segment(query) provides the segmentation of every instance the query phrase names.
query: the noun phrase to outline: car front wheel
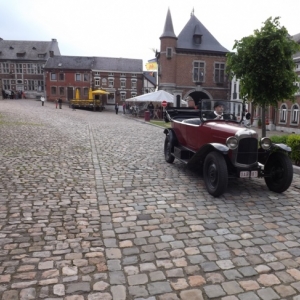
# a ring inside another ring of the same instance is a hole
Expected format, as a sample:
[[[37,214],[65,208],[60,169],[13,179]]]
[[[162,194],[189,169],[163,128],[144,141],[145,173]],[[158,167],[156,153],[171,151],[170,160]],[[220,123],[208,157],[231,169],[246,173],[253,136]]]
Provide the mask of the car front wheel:
[[[264,178],[267,186],[272,191],[279,193],[281,193],[288,189],[293,179],[293,167],[290,159],[286,154],[279,152],[271,154],[264,168],[266,177]]]
[[[210,152],[206,157],[204,162],[203,173],[204,180],[207,190],[212,196],[217,197],[225,192],[228,182],[228,177],[227,166],[223,155],[218,152]]]
[[[175,159],[175,158],[172,154],[172,152],[174,148],[174,146],[169,135],[166,135],[164,146],[164,153],[166,162],[171,163],[173,163]]]

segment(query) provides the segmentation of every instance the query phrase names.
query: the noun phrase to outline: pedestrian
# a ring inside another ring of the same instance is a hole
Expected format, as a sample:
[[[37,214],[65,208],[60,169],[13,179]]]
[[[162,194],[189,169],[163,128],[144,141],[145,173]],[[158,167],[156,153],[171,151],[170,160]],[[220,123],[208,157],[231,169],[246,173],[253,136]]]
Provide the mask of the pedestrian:
[[[58,104],[58,99],[55,100],[55,106],[57,110]]]
[[[116,114],[118,114],[119,106],[117,102],[115,105],[115,110]]]
[[[62,109],[62,99],[60,98],[58,99],[59,109]]]
[[[124,101],[123,106],[123,114],[126,114],[126,103]]]
[[[150,102],[147,107],[147,108],[150,112],[150,117],[152,120],[154,111],[154,106],[152,102]]]
[[[42,106],[44,106],[45,99],[44,96],[40,96],[42,97],[40,98],[42,103]]]

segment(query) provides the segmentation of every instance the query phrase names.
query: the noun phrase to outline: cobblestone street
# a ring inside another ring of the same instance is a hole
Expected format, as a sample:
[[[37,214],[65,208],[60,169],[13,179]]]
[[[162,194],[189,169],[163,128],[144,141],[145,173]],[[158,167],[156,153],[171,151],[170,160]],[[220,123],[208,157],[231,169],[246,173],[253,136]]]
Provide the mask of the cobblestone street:
[[[173,164],[166,164],[163,154],[164,129],[140,122],[109,110],[98,112],[79,110],[74,111],[67,106],[56,110],[55,103],[28,100],[0,100],[0,298],[4,300],[54,299],[67,300],[200,300],[208,299],[237,300],[275,299],[300,300],[300,178],[297,173],[290,188],[284,194],[277,194],[269,191],[263,179],[231,180],[226,193],[217,199],[207,193],[201,175],[190,170],[176,160]]]

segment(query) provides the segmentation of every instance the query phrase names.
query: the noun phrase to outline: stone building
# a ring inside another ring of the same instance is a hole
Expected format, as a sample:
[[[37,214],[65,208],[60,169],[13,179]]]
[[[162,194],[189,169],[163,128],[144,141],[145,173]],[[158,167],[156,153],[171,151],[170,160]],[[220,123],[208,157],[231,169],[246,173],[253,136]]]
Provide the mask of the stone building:
[[[57,40],[53,39],[50,41],[26,41],[4,40],[0,38],[0,76],[1,88],[5,91],[12,91],[16,96],[18,91],[24,91],[26,96],[30,98],[35,98],[43,95],[45,82],[44,77],[43,68],[50,55],[55,55],[59,56],[60,52]]]
[[[178,36],[174,33],[172,20],[170,10],[168,10],[163,32],[160,38],[160,51],[157,51],[156,56],[158,67],[158,88],[173,94],[175,96],[176,106],[180,106],[180,99],[193,99],[196,105],[202,99],[230,99],[230,87],[225,73],[226,55],[229,51],[222,46],[208,30],[196,17],[193,12],[189,20]]]

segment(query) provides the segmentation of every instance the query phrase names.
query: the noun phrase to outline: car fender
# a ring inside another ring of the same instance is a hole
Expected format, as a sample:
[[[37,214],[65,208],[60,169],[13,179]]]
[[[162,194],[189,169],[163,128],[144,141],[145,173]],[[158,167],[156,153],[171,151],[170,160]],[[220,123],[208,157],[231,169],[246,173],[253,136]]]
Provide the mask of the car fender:
[[[175,146],[178,145],[178,141],[175,133],[173,129],[169,128],[170,129],[164,129],[164,134],[169,136],[171,141]]]
[[[222,153],[223,155],[227,155],[229,150],[230,149],[226,146],[222,144],[218,143],[209,143],[200,148],[190,160],[188,163],[188,165],[192,166],[193,165],[202,164],[204,161],[207,154],[213,151],[216,151]]]
[[[279,143],[281,144],[273,144],[273,150],[281,150],[287,152],[291,152],[291,147],[290,147],[285,144],[283,144]]]

